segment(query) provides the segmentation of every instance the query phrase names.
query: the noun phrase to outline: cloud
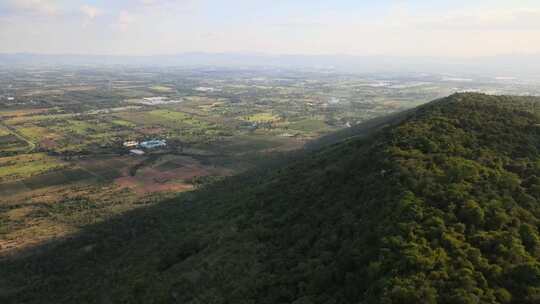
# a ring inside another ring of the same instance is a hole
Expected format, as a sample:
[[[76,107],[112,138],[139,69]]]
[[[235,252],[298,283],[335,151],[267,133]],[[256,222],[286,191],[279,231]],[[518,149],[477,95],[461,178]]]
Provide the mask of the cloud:
[[[139,3],[146,6],[150,6],[163,5],[171,3],[175,3],[175,1],[167,0],[139,0]],[[185,0],[181,2],[186,2]],[[176,4],[178,4],[177,2]]]
[[[323,54],[336,53],[361,55],[446,56],[468,56],[491,55],[522,52],[540,52],[540,5],[525,5],[456,7],[446,10],[410,4],[406,1],[373,13],[359,9],[341,10],[307,11],[303,5],[288,6],[289,0],[260,1],[246,0],[233,0],[230,5],[218,0],[134,0],[112,1],[76,0],[0,0],[0,41],[10,41],[0,45],[0,52],[18,52],[22,51],[49,52],[136,54],[149,54],[200,51],[215,52],[252,52]],[[268,10],[278,1],[283,7]]]
[[[170,13],[182,13],[180,12],[188,13],[193,12],[195,8],[202,3],[202,1],[196,0],[138,0],[138,5],[134,6],[133,9],[137,10],[148,11],[150,8],[153,12]]]
[[[44,15],[53,15],[58,13],[59,9],[54,0],[6,0],[7,7],[13,11],[29,13]]]
[[[102,14],[101,10],[95,7],[87,5],[83,5],[81,8],[81,12],[84,14],[87,19],[92,20]]]
[[[136,0],[135,4],[120,10],[115,21],[112,26],[122,32],[155,32],[160,30],[162,25],[166,23],[176,25],[178,21],[183,19],[179,19],[179,14],[185,16],[194,14],[196,4],[200,2],[193,0]],[[171,27],[168,31],[175,27]]]
[[[516,8],[512,9],[491,9],[455,11],[425,16],[405,10],[395,11],[387,21],[396,26],[409,26],[431,30],[452,30],[461,31],[472,30],[495,31],[537,30],[540,29],[540,9],[524,8]]]
[[[125,10],[120,12],[118,16],[117,23],[118,26],[121,31],[127,31],[132,24],[136,21],[136,16],[131,13]]]
[[[140,3],[144,5],[151,5],[155,4],[159,2],[159,0],[139,0]]]

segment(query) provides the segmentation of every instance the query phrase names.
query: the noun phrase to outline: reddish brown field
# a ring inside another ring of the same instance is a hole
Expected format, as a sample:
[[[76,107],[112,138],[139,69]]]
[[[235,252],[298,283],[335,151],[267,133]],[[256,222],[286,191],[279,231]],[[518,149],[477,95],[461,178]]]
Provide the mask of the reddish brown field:
[[[115,179],[115,183],[122,188],[129,188],[137,194],[142,195],[156,192],[173,191],[185,191],[193,189],[193,185],[187,182],[196,176],[205,176],[217,174],[231,174],[226,170],[221,168],[205,167],[195,160],[188,157],[182,157],[174,160],[171,165],[170,169],[162,165],[158,167],[149,167],[138,170],[136,176],[129,176],[125,175]]]
[[[123,188],[127,188],[131,190],[137,194],[137,195],[142,196],[150,193],[172,191],[185,191],[193,189],[192,185],[184,183],[174,183],[176,182],[168,183],[160,183],[153,181],[146,181],[137,177],[126,176],[128,177],[121,177],[116,179],[115,182],[119,187]]]
[[[5,206],[9,206],[0,215],[10,223],[5,234],[0,239],[0,258],[28,249],[32,251],[35,246],[56,239],[61,239],[77,232],[80,227],[106,219],[108,216],[121,213],[143,205],[147,202],[153,202],[155,198],[173,197],[175,193],[192,190],[194,186],[189,181],[195,177],[213,175],[231,175],[231,170],[218,167],[204,165],[193,157],[174,155],[163,155],[156,158],[152,157],[103,155],[96,157],[70,160],[71,168],[84,173],[85,177],[77,182],[65,184],[62,178],[67,178],[60,174],[57,183],[31,189],[24,185],[21,191],[12,191],[14,194],[0,196],[0,202]],[[53,145],[55,140],[43,139],[41,145]],[[143,163],[142,167],[137,170],[135,176],[131,176],[133,169]]]

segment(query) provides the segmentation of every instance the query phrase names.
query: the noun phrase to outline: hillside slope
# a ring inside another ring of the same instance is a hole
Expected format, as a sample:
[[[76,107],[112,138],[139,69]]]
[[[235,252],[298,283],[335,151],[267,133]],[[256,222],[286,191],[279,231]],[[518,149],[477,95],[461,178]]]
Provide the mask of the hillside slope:
[[[540,119],[537,113],[539,98],[498,97],[476,94],[456,94],[420,108],[398,123],[366,138],[349,140],[307,155],[281,168],[256,171],[229,179],[196,192],[182,195],[177,200],[140,210],[116,220],[89,228],[79,237],[47,249],[41,255],[0,263],[0,299],[15,303],[374,303],[538,303],[540,299],[540,237],[538,231],[540,215]]]

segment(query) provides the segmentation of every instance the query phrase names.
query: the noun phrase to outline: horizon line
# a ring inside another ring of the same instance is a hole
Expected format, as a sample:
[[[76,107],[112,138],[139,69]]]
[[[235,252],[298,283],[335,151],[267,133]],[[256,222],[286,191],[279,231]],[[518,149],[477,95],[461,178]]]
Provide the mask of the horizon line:
[[[76,53],[51,53],[29,52],[21,51],[23,52],[0,52],[0,56],[13,55],[57,56],[68,56],[119,57],[143,57],[147,58],[156,57],[167,57],[187,55],[233,55],[248,56],[271,57],[328,57],[371,58],[375,57],[390,58],[413,58],[436,59],[471,59],[486,58],[509,57],[531,57],[540,56],[540,53],[513,53],[489,55],[457,56],[417,55],[403,55],[381,54],[350,54],[330,53],[316,54],[294,53],[275,53],[253,52],[246,52],[242,51],[236,52],[218,52],[196,51],[172,53],[154,54],[104,54]]]

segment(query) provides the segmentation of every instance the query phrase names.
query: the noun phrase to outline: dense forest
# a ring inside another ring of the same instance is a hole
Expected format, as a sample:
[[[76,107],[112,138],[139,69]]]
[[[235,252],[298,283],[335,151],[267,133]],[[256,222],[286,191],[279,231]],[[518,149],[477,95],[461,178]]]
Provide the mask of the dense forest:
[[[411,111],[369,135],[352,137],[290,159],[285,164],[268,166],[204,186],[196,191],[180,195],[177,199],[134,211],[103,224],[97,224],[72,239],[44,246],[40,253],[2,262],[0,266],[0,300],[5,303],[302,303],[540,303],[540,151],[540,98],[510,97],[475,94],[455,94]]]

